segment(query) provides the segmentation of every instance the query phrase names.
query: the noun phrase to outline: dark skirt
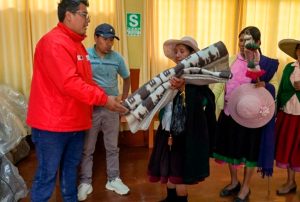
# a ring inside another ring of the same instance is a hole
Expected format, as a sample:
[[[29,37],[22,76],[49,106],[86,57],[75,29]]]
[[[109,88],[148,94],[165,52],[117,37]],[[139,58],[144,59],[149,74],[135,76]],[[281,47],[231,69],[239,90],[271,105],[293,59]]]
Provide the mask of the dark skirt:
[[[183,178],[182,180],[183,172],[184,157],[185,145],[185,139],[183,135],[177,136],[172,136],[173,142],[171,149],[168,144],[169,132],[161,129],[163,128],[160,123],[155,138],[153,150],[150,159],[148,166],[148,174],[150,182],[156,182],[160,181],[162,183],[166,183],[169,181],[174,184],[183,184]]]
[[[287,114],[283,111],[279,111],[277,117],[275,134],[276,132],[276,165],[281,168],[290,168],[300,173],[300,123],[300,115],[293,115]]]
[[[180,136],[173,136],[173,144],[170,149],[168,142],[169,132],[162,130],[161,125],[159,127],[155,137],[154,147],[150,159],[148,167],[148,173],[150,182],[160,182],[165,183],[169,180],[172,184],[194,184],[204,180],[209,174],[209,161],[210,153],[214,145],[214,130],[216,122],[215,113],[214,95],[207,86],[202,86],[186,85],[186,110],[187,110],[185,131]]]
[[[238,124],[233,120],[231,116],[228,116],[222,111],[218,120],[216,131],[216,148],[213,156],[215,157],[216,161],[224,161],[231,164],[236,165],[240,165],[242,164],[248,167],[255,167],[257,164],[260,149],[261,133],[262,128],[247,128]]]
[[[183,179],[186,184],[194,184],[198,182],[202,181],[209,176],[210,172],[209,167],[209,158],[215,145],[215,137],[214,139],[216,121],[215,112],[215,99],[214,95],[208,86],[204,86],[186,85],[186,99],[187,115],[185,135],[186,148],[185,155],[184,171],[184,175]]]

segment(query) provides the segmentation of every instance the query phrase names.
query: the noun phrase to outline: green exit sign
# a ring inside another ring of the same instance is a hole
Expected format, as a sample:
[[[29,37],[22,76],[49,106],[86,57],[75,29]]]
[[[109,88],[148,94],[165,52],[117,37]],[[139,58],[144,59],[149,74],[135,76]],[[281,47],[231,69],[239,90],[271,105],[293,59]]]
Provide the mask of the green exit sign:
[[[127,33],[128,36],[140,36],[141,34],[141,14],[139,13],[127,13],[126,21]]]

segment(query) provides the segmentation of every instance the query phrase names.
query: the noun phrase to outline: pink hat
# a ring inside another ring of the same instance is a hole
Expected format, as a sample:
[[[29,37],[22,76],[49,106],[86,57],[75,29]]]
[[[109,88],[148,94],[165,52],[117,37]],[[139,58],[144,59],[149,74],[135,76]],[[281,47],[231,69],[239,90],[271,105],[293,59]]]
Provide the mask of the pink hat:
[[[235,121],[239,124],[245,127],[250,128],[258,128],[263,126],[269,122],[273,116],[275,111],[275,102],[272,96],[265,88],[261,87],[255,88],[254,84],[243,84],[233,91],[228,101],[228,109],[230,114]]]
[[[175,49],[176,45],[181,44],[186,45],[190,47],[196,52],[200,50],[196,41],[196,40],[189,36],[185,36],[180,39],[181,40],[175,39],[170,39],[164,42],[163,46],[163,50],[166,57],[167,55],[167,57],[175,62],[175,56],[176,58]]]

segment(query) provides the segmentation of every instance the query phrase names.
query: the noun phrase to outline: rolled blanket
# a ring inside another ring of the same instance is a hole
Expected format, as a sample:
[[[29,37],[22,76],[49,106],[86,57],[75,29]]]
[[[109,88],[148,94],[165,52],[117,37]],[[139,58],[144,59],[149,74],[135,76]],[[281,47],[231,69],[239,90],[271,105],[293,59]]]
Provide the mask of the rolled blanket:
[[[173,99],[177,92],[177,90],[172,90],[169,81],[173,76],[186,78],[186,83],[197,85],[206,85],[212,83],[225,82],[232,77],[229,69],[228,52],[223,42],[220,41],[189,56],[183,60],[174,67],[166,70],[156,76],[142,86],[138,89],[124,101],[123,105],[129,110],[125,117],[132,133],[134,133],[138,130],[144,130],[148,129],[152,119],[157,111],[158,111]]]

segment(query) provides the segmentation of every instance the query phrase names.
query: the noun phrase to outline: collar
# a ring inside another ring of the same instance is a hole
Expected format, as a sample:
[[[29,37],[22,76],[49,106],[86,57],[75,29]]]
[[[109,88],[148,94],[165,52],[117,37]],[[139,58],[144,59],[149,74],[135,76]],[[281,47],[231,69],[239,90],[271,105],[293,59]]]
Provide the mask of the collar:
[[[299,67],[299,61],[297,59],[295,62],[290,65],[292,66],[300,68]]]
[[[95,45],[91,48],[92,50],[92,55],[95,57],[97,57],[101,59],[106,59],[104,58],[110,57],[111,53],[112,55],[114,51],[112,50],[108,53],[103,56],[105,57],[102,58],[99,56],[96,50],[96,44],[93,44]]]
[[[74,41],[79,42],[83,41],[86,37],[86,35],[82,35],[78,34],[71,30],[71,29],[61,22],[60,21],[57,25],[58,28],[60,29],[74,40]]]
[[[246,60],[240,53],[237,55],[237,59],[244,61],[246,61]]]
[[[96,51],[96,45],[95,45],[91,48],[89,49],[93,50],[89,53],[91,53],[93,57],[99,57]]]

